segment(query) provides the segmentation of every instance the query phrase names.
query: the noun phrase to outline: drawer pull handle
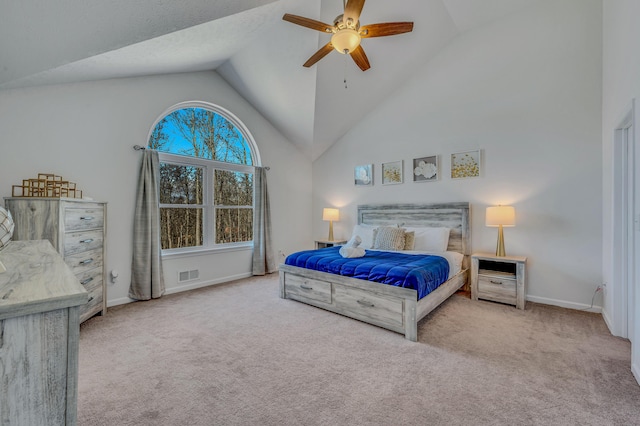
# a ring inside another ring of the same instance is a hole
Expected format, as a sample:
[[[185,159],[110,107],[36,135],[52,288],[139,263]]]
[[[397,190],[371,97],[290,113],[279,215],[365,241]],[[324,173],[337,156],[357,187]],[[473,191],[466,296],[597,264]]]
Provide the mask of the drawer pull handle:
[[[81,282],[82,285],[85,285],[92,281],[93,281],[94,278],[92,277],[90,277]]]
[[[299,287],[302,289],[307,290],[313,290],[313,287],[311,287],[307,286],[303,284]]]
[[[81,243],[90,243],[94,241],[93,239],[87,239],[79,241]]]
[[[80,217],[80,221],[81,220],[89,221],[94,219],[94,217],[92,216],[84,216]]]
[[[83,260],[78,263],[82,265],[93,263],[92,262],[95,260],[92,258],[88,258],[90,259]]]
[[[361,300],[357,300],[357,303],[364,306],[372,308],[376,306],[373,303]]]
[[[94,301],[94,297],[93,296],[89,298],[87,302],[88,303],[90,303],[93,299]]]
[[[504,282],[491,280],[489,281],[493,284],[502,285],[503,283]]]

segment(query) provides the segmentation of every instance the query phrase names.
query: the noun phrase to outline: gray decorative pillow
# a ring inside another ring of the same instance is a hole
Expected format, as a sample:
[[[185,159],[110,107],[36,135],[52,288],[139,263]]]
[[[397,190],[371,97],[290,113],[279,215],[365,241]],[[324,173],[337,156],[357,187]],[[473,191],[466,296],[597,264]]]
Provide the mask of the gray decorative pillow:
[[[378,227],[373,249],[389,250],[394,251],[403,250],[405,246],[405,229],[394,227]]]

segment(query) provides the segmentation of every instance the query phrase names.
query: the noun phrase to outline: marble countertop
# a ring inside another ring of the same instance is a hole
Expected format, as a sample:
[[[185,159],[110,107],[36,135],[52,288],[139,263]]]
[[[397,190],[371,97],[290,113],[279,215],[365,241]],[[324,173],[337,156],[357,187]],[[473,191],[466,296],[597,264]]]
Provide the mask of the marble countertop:
[[[60,255],[46,239],[37,241],[11,241],[0,253],[0,260],[6,268],[5,272],[0,273],[0,320],[19,316],[65,308],[85,304],[88,300],[88,294],[70,269],[65,263]]]

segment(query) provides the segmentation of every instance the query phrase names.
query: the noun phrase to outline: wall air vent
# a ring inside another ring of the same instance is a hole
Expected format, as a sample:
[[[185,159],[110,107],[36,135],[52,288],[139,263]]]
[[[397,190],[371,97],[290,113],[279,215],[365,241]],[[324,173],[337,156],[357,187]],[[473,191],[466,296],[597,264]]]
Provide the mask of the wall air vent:
[[[199,270],[195,269],[197,270],[184,271],[180,271],[179,274],[179,282],[189,281],[192,280],[199,278]]]

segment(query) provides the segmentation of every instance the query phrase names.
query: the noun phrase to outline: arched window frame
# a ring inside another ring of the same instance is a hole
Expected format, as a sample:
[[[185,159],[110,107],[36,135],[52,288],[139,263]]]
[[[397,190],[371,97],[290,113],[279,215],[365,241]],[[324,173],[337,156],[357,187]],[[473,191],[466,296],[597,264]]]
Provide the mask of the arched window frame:
[[[148,132],[147,145],[157,124],[173,112],[183,109],[192,108],[201,108],[212,112],[221,116],[233,124],[242,135],[250,150],[252,165],[248,165],[224,162],[191,156],[158,151],[159,163],[169,163],[178,165],[199,167],[204,169],[203,205],[201,205],[204,210],[203,242],[202,246],[165,249],[162,252],[163,257],[180,257],[211,252],[245,250],[253,248],[253,241],[219,244],[215,244],[215,209],[213,197],[213,178],[215,170],[222,170],[254,174],[255,168],[261,164],[259,150],[252,135],[244,124],[233,113],[218,105],[202,101],[186,101],[174,105],[164,111],[155,121]]]

